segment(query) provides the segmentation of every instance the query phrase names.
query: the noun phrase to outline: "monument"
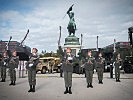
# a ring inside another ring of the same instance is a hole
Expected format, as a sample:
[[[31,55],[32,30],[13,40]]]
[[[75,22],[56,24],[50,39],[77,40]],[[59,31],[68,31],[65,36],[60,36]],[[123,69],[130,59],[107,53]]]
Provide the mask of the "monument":
[[[71,53],[75,56],[78,56],[78,53],[81,47],[79,40],[79,38],[75,36],[76,26],[74,18],[74,12],[72,12],[72,9],[73,5],[68,9],[67,13],[70,19],[69,24],[68,22],[68,27],[67,27],[69,35],[65,38],[64,49],[64,51],[66,51],[68,47],[69,48],[71,49]]]

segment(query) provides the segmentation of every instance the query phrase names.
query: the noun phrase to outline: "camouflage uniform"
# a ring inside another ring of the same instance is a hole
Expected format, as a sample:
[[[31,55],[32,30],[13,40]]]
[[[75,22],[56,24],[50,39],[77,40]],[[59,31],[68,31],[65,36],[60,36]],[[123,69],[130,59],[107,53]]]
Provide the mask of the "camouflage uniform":
[[[72,94],[71,90],[72,84],[72,78],[73,68],[72,63],[67,62],[69,63],[63,62],[62,67],[64,75],[64,78],[66,90],[64,93],[64,94],[68,93]],[[68,90],[69,87],[69,92]]]
[[[103,77],[104,67],[104,63],[103,65],[104,61],[103,57],[98,57],[96,60],[96,66],[97,72],[99,83],[99,84],[103,84],[102,79],[103,81]]]
[[[116,59],[115,64],[114,62],[115,70],[115,74],[116,82],[120,82],[120,67],[119,69],[120,65],[120,60]]]
[[[8,57],[3,57],[1,63],[1,78],[2,78],[1,82],[5,82],[6,76],[6,69],[8,65]]]
[[[87,88],[89,87],[93,88],[92,84],[93,74],[95,66],[95,61],[94,57],[89,57],[86,59],[86,63],[84,65],[86,77],[87,85],[88,83]]]
[[[49,73],[53,73],[54,65],[54,60],[52,60],[48,62],[48,67]]]
[[[16,77],[16,72],[15,68],[18,68],[19,61],[19,57],[17,56],[12,56],[9,61],[9,70],[11,83],[10,85],[15,85]]]
[[[122,59],[120,57],[120,53],[119,52],[115,52],[113,56],[114,67],[115,73],[116,82],[120,82],[120,66],[122,63]]]
[[[37,55],[32,55],[34,54],[31,55],[26,67],[28,70],[28,79],[30,87],[30,90],[29,92],[33,91],[31,92],[35,92],[36,78],[36,67],[39,61],[39,56]],[[32,66],[29,65],[32,64]]]

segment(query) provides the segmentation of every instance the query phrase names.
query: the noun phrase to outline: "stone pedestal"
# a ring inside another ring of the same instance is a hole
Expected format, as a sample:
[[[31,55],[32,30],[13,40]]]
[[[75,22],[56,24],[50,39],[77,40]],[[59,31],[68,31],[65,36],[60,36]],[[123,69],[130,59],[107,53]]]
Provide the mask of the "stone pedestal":
[[[81,46],[79,42],[79,38],[74,35],[69,35],[69,36],[65,38],[64,51],[68,48],[71,48],[71,51],[73,55],[78,56],[78,53],[81,47]]]

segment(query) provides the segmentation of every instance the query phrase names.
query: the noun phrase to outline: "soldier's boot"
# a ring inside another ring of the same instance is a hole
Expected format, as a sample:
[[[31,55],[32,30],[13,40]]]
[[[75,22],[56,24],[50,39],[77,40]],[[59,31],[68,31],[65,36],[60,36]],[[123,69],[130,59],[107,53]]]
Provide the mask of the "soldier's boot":
[[[66,91],[65,89],[64,94],[67,94],[68,92],[68,87],[66,87]]]
[[[5,79],[3,79],[3,82],[5,82]]]
[[[92,83],[90,83],[90,87],[93,88]]]
[[[102,80],[99,80],[99,84],[103,84]]]
[[[12,82],[8,85],[13,85],[13,81],[10,81]]]
[[[103,81],[101,79],[101,84],[103,84]]]
[[[0,82],[3,82],[3,78],[2,80]]]
[[[90,86],[89,82],[87,85],[87,88],[91,87]]]
[[[68,90],[69,94],[72,94],[71,87],[69,87],[69,92]]]
[[[121,82],[119,79],[116,81]]]
[[[33,85],[32,92],[35,92],[35,85]]]
[[[99,84],[101,84],[101,81],[99,79]]]
[[[17,82],[13,81],[13,85],[16,85],[16,83]]]
[[[30,90],[27,92],[32,92],[32,85],[30,85]]]

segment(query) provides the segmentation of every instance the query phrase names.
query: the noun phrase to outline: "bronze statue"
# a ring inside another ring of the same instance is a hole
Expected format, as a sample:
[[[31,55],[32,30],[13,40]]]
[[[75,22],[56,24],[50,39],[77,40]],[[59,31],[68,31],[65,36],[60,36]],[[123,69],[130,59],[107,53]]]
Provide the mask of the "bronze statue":
[[[70,20],[67,28],[70,36],[72,34],[75,35],[76,26],[74,18],[74,12],[72,12],[72,8],[74,4],[69,8],[69,11],[68,9],[67,13],[70,19]]]

